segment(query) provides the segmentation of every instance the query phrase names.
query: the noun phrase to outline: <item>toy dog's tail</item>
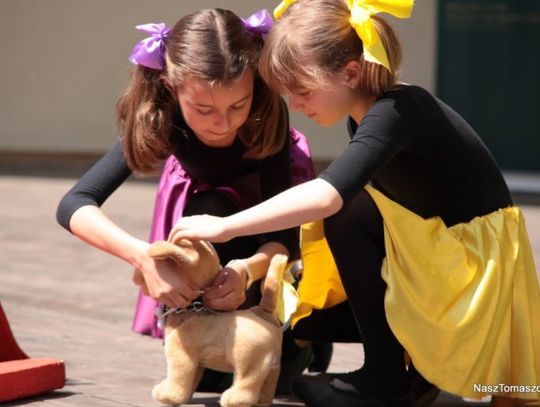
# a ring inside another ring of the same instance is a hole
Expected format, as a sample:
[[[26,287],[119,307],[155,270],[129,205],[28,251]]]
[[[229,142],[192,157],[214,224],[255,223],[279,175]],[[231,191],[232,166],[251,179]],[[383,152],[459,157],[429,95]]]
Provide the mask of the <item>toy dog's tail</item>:
[[[268,271],[261,288],[262,296],[259,306],[261,310],[268,314],[273,315],[276,309],[280,292],[283,275],[287,265],[288,256],[281,254],[277,254],[272,257]]]

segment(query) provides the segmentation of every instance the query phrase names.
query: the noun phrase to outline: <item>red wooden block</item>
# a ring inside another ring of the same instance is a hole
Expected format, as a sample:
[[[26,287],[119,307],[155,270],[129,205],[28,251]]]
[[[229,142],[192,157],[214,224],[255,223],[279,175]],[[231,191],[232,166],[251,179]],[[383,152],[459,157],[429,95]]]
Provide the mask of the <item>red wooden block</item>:
[[[14,337],[0,302],[0,402],[3,402],[20,398],[33,396],[45,392],[64,387],[65,381],[65,369],[63,361],[55,359],[39,358],[29,358],[19,347]]]
[[[0,302],[0,362],[18,359],[24,359],[28,357],[20,348],[15,340],[11,331],[9,324],[5,315],[2,307]]]
[[[65,369],[63,361],[55,359],[39,358],[31,358],[0,362],[0,402],[2,402],[32,396],[63,387],[65,383]]]

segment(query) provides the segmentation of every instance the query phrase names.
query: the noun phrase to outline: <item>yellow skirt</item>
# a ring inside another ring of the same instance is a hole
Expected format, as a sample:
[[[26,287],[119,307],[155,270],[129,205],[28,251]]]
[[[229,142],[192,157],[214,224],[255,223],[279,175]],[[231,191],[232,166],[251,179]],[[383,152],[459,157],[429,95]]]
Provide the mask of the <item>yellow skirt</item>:
[[[415,366],[427,380],[445,391],[467,397],[480,398],[488,394],[497,394],[528,399],[540,399],[540,294],[535,267],[523,217],[519,207],[509,207],[448,228],[439,217],[424,219],[392,201],[375,189],[366,187],[382,214],[384,221],[386,256],[382,266],[382,276],[388,285],[385,297],[385,310],[390,327],[411,358]],[[302,256],[304,264],[304,273],[298,289],[299,303],[292,324],[310,314],[312,310],[330,307],[346,300],[346,296],[330,251],[324,237],[322,222],[316,222],[302,227]]]

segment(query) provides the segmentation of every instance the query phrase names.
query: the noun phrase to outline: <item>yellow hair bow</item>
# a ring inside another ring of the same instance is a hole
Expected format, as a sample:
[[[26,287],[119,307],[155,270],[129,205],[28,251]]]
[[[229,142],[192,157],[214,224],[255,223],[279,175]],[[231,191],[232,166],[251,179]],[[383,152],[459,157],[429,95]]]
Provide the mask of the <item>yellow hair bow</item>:
[[[273,14],[275,19],[279,19],[285,10],[292,4],[297,0],[283,0],[274,10]]]
[[[350,23],[357,33],[363,43],[364,53],[364,60],[382,65],[391,72],[391,70],[385,49],[376,29],[371,16],[382,12],[387,13],[399,18],[409,18],[411,14],[414,2],[413,0],[347,0],[348,6],[351,12]]]
[[[382,65],[390,71],[391,71],[387,55],[382,42],[377,32],[371,16],[382,12],[387,13],[399,18],[409,18],[414,4],[414,0],[347,0],[347,4],[351,14],[349,21],[351,25],[355,30],[363,43],[364,53],[364,60]],[[288,7],[297,0],[284,0],[274,9],[274,16],[277,20]]]

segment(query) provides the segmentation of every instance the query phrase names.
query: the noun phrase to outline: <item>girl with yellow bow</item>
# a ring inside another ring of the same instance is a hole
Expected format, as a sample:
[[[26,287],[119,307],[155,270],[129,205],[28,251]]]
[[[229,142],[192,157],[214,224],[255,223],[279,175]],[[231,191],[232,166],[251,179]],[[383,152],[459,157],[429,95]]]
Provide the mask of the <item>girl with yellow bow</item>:
[[[267,38],[258,67],[266,83],[289,97],[290,108],[303,113],[322,126],[332,125],[347,115],[351,141],[344,151],[316,179],[290,189],[243,212],[223,218],[203,216],[182,219],[171,232],[171,240],[186,237],[220,242],[239,236],[283,229],[304,224],[302,253],[305,271],[299,289],[301,300],[294,323],[297,336],[327,335],[329,341],[353,326],[362,337],[366,357],[362,368],[349,374],[297,378],[293,383],[294,392],[311,407],[394,406],[427,405],[413,397],[403,354],[406,350],[415,367],[427,380],[443,390],[466,397],[481,398],[487,394],[528,399],[540,399],[540,292],[523,216],[513,202],[499,168],[481,139],[459,114],[423,88],[398,82],[401,53],[398,39],[386,21],[375,14],[381,12],[408,18],[413,2],[409,0],[300,0],[283,2],[276,10],[278,21]]]

